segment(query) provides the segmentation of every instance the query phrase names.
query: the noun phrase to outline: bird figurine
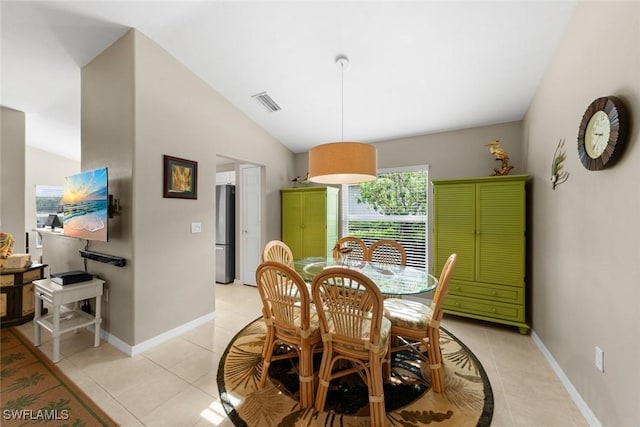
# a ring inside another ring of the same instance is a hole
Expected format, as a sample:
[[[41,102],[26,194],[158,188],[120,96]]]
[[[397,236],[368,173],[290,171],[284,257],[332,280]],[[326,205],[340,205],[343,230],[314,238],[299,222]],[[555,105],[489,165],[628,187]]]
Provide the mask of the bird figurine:
[[[352,251],[352,249],[347,246],[343,247],[341,247],[339,243],[336,243],[332,250],[334,259],[337,261],[342,261],[343,264],[346,260],[347,260],[348,256]]]
[[[309,183],[309,173],[308,171],[304,179],[299,176],[291,180],[294,184],[294,186],[298,186],[296,185],[299,184],[305,185]]]
[[[554,154],[552,164],[551,170],[552,176],[551,174],[552,189],[555,190],[556,186],[564,182],[568,179],[569,175],[568,171],[563,171],[563,165],[566,158],[566,152],[564,149],[564,139],[560,139],[560,140]]]
[[[504,149],[500,147],[500,143],[498,139],[484,145],[490,147],[490,153],[495,156],[496,160],[501,162],[501,167],[493,169],[494,173],[491,176],[500,176],[507,175],[514,166],[509,164],[509,157],[507,153]]]

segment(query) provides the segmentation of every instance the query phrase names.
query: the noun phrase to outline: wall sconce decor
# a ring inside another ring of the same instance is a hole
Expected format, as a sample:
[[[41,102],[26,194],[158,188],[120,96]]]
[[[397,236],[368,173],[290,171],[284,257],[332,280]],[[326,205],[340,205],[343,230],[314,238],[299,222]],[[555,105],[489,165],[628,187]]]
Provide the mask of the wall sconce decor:
[[[554,153],[551,169],[551,175],[552,189],[554,190],[559,185],[567,181],[569,174],[567,171],[563,171],[563,166],[566,159],[566,151],[564,148],[565,138],[559,140],[559,142]]]

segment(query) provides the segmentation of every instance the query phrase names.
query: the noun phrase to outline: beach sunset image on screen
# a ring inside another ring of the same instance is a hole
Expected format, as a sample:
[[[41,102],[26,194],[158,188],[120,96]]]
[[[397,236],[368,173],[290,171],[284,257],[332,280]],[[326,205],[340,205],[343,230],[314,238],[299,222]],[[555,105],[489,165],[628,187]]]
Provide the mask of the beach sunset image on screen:
[[[63,222],[65,235],[91,240],[107,241],[108,201],[108,187],[107,168],[101,168],[66,177],[64,185],[63,202],[64,218]]]

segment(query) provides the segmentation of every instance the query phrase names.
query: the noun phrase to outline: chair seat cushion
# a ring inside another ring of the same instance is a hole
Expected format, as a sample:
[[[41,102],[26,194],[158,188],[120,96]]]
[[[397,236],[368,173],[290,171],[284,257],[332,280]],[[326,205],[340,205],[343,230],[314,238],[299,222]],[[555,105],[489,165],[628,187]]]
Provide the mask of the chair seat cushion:
[[[381,320],[380,341],[378,346],[381,350],[386,347],[390,334],[391,327],[392,325],[390,320],[383,316]],[[364,342],[368,342],[370,337],[370,321],[365,321],[362,326],[360,336],[363,342],[363,347],[357,347],[347,344],[337,344],[340,346],[353,350],[362,351],[365,347]],[[330,317],[328,320],[329,321],[330,333],[335,333],[335,328]]]
[[[408,329],[422,330],[426,330],[432,318],[433,312],[431,307],[421,303],[409,300],[393,298],[384,300],[384,316],[391,321],[392,326]]]
[[[320,325],[319,318],[315,306],[311,305],[310,307],[309,328],[309,335],[312,336],[318,334],[320,329]],[[301,322],[300,309],[296,306],[295,312],[295,316],[294,323],[297,327],[301,327]]]

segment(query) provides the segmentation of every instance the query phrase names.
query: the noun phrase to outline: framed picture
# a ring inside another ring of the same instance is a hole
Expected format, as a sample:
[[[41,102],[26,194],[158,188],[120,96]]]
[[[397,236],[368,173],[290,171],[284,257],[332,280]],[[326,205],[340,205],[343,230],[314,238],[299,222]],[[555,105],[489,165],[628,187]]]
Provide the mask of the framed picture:
[[[197,162],[165,155],[164,156],[164,164],[163,197],[170,198],[197,199]]]

